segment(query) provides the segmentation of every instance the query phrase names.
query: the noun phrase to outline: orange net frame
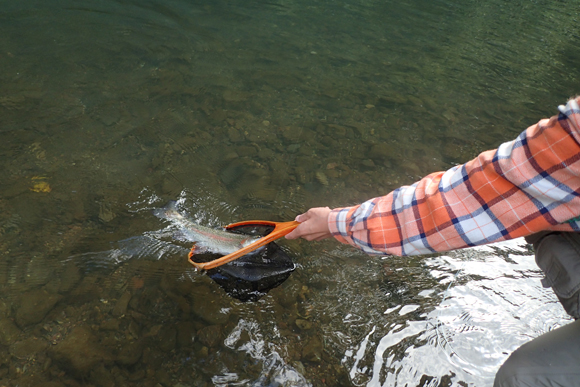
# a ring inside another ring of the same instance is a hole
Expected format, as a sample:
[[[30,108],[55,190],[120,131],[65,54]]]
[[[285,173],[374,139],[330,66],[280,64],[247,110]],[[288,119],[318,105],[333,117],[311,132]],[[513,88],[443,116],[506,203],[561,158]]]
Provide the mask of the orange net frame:
[[[244,221],[230,224],[225,227],[228,230],[239,227],[246,226],[270,226],[275,228],[270,233],[249,245],[242,248],[237,251],[208,262],[195,262],[193,259],[195,248],[195,244],[188,255],[188,260],[192,265],[201,270],[209,270],[221,266],[247,254],[286,235],[295,229],[300,223],[296,221],[284,222],[275,222],[269,221],[255,220],[253,221]]]

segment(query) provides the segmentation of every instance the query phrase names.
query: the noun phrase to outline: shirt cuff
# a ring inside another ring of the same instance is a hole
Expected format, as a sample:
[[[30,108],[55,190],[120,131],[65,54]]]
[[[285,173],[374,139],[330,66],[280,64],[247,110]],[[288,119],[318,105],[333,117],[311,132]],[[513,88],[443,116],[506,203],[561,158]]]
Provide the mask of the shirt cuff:
[[[348,214],[353,207],[346,207],[340,208],[333,209],[330,213],[328,217],[328,223],[329,229],[331,233],[339,242],[353,245],[352,239],[349,235],[347,227],[347,219]]]

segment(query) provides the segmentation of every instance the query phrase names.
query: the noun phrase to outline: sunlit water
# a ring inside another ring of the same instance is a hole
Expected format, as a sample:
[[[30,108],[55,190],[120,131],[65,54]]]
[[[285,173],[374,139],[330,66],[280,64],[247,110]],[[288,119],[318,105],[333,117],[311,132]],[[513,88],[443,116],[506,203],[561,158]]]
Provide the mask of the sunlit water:
[[[255,303],[240,303],[186,262],[189,247],[171,226],[151,213],[174,199],[200,224],[216,227],[244,219],[288,220],[313,205],[343,206],[356,203],[464,161],[513,137],[528,126],[555,113],[555,107],[579,91],[578,6],[549,1],[524,2],[430,1],[395,2],[352,0],[345,2],[305,1],[62,1],[0,1],[0,252],[0,381],[2,385],[191,386],[420,386],[490,386],[497,369],[513,350],[532,338],[569,321],[550,289],[543,289],[532,252],[523,240],[421,258],[371,257],[331,241],[316,243],[279,241],[299,266],[286,282]]]

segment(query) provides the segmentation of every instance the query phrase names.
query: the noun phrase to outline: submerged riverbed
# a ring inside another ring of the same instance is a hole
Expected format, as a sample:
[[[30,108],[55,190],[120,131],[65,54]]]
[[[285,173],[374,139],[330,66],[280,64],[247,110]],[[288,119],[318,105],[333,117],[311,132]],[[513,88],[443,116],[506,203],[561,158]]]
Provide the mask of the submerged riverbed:
[[[540,119],[556,114],[556,106],[579,92],[579,8],[552,1],[519,2],[499,1],[277,1],[35,1],[13,2],[0,0],[0,269],[0,384],[11,386],[361,386],[491,386],[496,369],[517,346],[569,321],[551,291],[540,286],[541,274],[524,239],[427,257],[371,257],[335,242],[279,241],[298,266],[287,281],[256,302],[242,303],[228,296],[214,281],[195,271],[187,261],[188,245],[174,239],[170,227],[151,213],[174,199],[200,224],[215,227],[246,219],[290,220],[312,206],[348,206],[466,161],[512,138]]]

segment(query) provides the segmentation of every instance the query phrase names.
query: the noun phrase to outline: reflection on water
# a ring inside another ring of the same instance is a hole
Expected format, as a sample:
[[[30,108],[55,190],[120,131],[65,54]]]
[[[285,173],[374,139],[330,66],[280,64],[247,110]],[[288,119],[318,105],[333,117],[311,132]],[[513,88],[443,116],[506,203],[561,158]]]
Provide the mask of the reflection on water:
[[[461,252],[425,259],[424,268],[437,283],[425,287],[412,298],[393,307],[383,308],[388,320],[384,325],[374,319],[366,328],[365,336],[351,344],[342,362],[350,369],[351,378],[361,384],[371,386],[394,385],[466,385],[492,385],[495,372],[511,352],[530,339],[568,322],[568,318],[552,293],[542,287],[538,280],[542,276],[522,238],[487,247],[469,249]]]
[[[490,385],[495,370],[511,350],[527,340],[567,321],[553,295],[540,287],[539,272],[522,241],[428,257],[377,259],[334,243],[279,242],[299,267],[288,280],[255,303],[242,303],[226,295],[216,283],[194,271],[186,261],[187,250],[150,211],[178,198],[198,223],[214,228],[243,219],[289,220],[312,205],[338,206],[358,202],[468,159],[511,138],[526,127],[555,112],[555,106],[576,92],[578,11],[552,1],[529,2],[425,1],[396,2],[352,0],[342,3],[298,0],[256,1],[86,1],[18,2],[0,0],[0,251],[0,382],[5,385],[186,386],[239,385],[301,386],[306,385]]]

